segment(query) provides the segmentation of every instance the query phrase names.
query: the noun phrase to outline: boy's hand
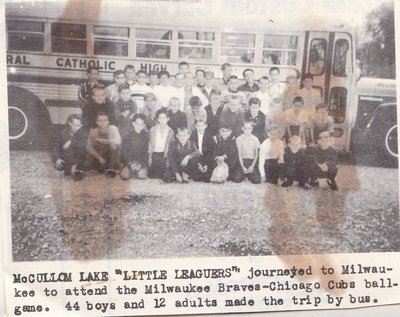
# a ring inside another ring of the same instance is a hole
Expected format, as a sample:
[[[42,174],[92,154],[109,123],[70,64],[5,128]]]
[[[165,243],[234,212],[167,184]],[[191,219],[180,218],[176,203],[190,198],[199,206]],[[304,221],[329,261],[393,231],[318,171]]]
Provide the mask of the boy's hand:
[[[63,146],[62,145],[63,150],[67,150],[70,146],[71,144],[71,140],[67,140],[69,141],[65,142]]]
[[[148,163],[149,166],[153,165],[152,164],[152,160],[151,156],[149,156]]]
[[[179,164],[183,167],[186,167],[190,158],[189,156],[185,156],[181,162],[181,164]]]
[[[108,144],[108,140],[103,138],[96,138],[96,140],[95,141],[101,144]]]
[[[328,171],[328,167],[327,163],[321,163],[323,164],[319,164],[320,169],[324,172],[327,172]]]
[[[100,164],[104,166],[105,164],[106,166],[106,161],[103,157],[99,157],[98,160]]]
[[[198,165],[198,169],[203,173],[205,173],[206,172],[208,168],[207,165],[202,166],[199,162]]]
[[[247,168],[243,166],[242,169],[244,173],[244,174],[248,174],[249,172]]]
[[[254,166],[250,166],[247,168],[247,172],[249,173],[253,173],[254,171]]]
[[[223,163],[225,159],[224,158],[223,156],[217,156],[216,159],[218,164],[219,164]]]
[[[62,168],[64,164],[64,160],[60,159],[56,159],[58,160],[55,162],[55,166],[57,169],[61,169]]]
[[[176,179],[178,183],[182,183],[183,181],[181,175],[178,173],[175,174],[176,178]]]

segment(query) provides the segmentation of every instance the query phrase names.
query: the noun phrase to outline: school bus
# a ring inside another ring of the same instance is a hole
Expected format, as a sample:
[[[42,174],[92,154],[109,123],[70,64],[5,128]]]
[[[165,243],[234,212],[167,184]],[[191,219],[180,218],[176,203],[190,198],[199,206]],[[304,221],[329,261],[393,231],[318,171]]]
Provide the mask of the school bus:
[[[131,1],[127,3],[104,4],[100,7],[90,7],[89,3],[100,3],[93,1],[67,9],[64,3],[27,3],[23,4],[7,3],[6,9],[8,86],[10,133],[10,146],[15,148],[33,145],[38,139],[37,132],[44,131],[52,124],[63,124],[69,114],[81,111],[82,106],[77,99],[77,83],[84,78],[87,67],[93,65],[99,68],[103,80],[112,80],[112,72],[129,64],[135,65],[136,70],[154,71],[167,70],[172,74],[177,73],[179,61],[187,61],[193,73],[197,68],[213,71],[216,77],[221,77],[221,63],[233,64],[234,73],[240,77],[244,69],[249,68],[254,70],[256,78],[267,75],[271,67],[277,66],[280,70],[281,81],[285,82],[288,76],[295,75],[299,80],[304,73],[314,74],[313,86],[320,91],[322,99],[328,106],[334,121],[334,145],[339,150],[350,151],[351,129],[354,125],[357,114],[356,82],[358,78],[356,71],[354,33],[352,26],[336,18],[301,17],[298,11],[295,16],[271,15],[269,11],[255,16],[226,12],[227,2],[202,0],[171,5],[171,1]]]

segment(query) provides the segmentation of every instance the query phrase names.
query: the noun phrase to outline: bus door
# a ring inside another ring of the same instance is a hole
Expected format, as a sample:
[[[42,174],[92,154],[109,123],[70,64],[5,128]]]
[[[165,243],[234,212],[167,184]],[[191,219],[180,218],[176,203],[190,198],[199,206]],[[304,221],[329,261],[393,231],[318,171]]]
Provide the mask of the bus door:
[[[321,92],[322,101],[328,106],[330,115],[333,119],[335,124],[334,127],[333,142],[336,149],[341,150],[348,150],[350,143],[350,129],[349,120],[353,120],[348,106],[350,95],[350,87],[352,87],[352,78],[353,71],[352,67],[351,38],[347,33],[321,32],[308,32],[308,56],[306,64],[303,67],[303,73],[311,73],[313,76],[313,86]]]
[[[334,144],[337,149],[350,150],[351,127],[355,119],[356,111],[356,107],[350,101],[354,97],[355,89],[352,89],[353,85],[354,70],[352,61],[353,51],[351,36],[347,33],[341,33],[337,32],[330,35],[333,40],[331,45],[332,53],[329,54],[331,67],[327,77],[329,90],[328,99],[329,112],[334,121]]]

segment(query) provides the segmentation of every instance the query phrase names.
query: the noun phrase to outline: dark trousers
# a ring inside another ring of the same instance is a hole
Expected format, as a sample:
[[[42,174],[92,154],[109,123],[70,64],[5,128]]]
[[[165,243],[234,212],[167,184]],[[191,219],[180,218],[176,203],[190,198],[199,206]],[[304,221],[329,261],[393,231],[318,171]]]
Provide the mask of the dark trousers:
[[[318,178],[326,178],[329,180],[335,180],[335,178],[338,172],[338,168],[335,166],[329,166],[328,164],[328,171],[324,173],[316,163],[312,163],[310,167],[310,176],[312,180],[314,180]]]
[[[256,164],[252,173],[248,173],[246,174],[244,173],[242,168],[239,163],[239,165],[236,170],[234,175],[233,180],[236,184],[241,182],[247,177],[251,183],[255,184],[259,184],[261,181],[261,179],[257,164]],[[244,167],[248,168],[254,161],[253,159],[243,159],[243,163]]]
[[[277,184],[279,179],[280,173],[280,168],[278,163],[278,159],[267,159],[266,161],[265,159],[264,168],[265,172],[266,182],[270,183]]]
[[[167,159],[168,158],[164,157],[164,152],[154,152],[151,156],[152,160],[152,164],[148,168],[148,176],[149,178],[168,179],[171,177],[168,173],[169,172],[167,168]]]
[[[89,154],[88,159],[88,164],[89,169],[101,171],[105,169],[108,169],[116,171],[120,169],[120,160],[119,147],[115,145],[111,144],[111,145],[96,144],[94,148],[99,155],[104,158],[106,162],[105,166],[102,166],[97,159],[93,156]]]
[[[201,173],[198,168],[198,159],[194,158],[191,158],[188,162],[188,164],[184,167],[183,167],[179,164],[182,162],[175,162],[177,167],[177,171],[176,172],[180,174],[182,176],[183,173],[187,174],[190,178],[196,181],[200,181],[201,179]],[[164,181],[167,182],[171,182],[175,180],[176,178],[175,174],[172,170],[170,166],[169,166],[166,173],[164,177]]]
[[[282,170],[282,175],[287,181],[288,182],[292,184],[294,181],[298,181],[300,186],[304,186],[308,179],[309,175],[309,174],[304,166],[292,165],[284,164]]]

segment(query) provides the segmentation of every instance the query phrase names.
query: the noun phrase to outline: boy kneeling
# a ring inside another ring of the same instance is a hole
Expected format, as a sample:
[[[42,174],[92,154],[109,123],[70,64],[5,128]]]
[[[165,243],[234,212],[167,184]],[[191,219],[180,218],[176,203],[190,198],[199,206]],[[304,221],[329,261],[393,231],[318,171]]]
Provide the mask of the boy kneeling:
[[[198,158],[201,154],[195,145],[193,141],[189,139],[190,135],[187,127],[182,127],[177,129],[176,140],[171,145],[168,153],[169,163],[169,168],[171,172],[172,179],[168,180],[172,182],[174,175],[176,180],[180,183],[187,183],[189,178],[196,178],[198,171]]]
[[[319,133],[318,140],[318,146],[309,148],[310,166],[310,185],[314,187],[318,186],[318,178],[326,178],[328,184],[332,190],[339,190],[335,180],[338,171],[337,164],[338,158],[335,150],[330,146],[331,140],[330,131],[323,131]]]
[[[89,155],[89,167],[97,170],[100,172],[106,171],[106,176],[112,178],[116,176],[116,171],[120,168],[119,148],[121,141],[120,135],[117,127],[109,124],[109,118],[107,114],[101,112],[97,115],[96,122],[96,127],[90,130],[87,148]]]
[[[283,179],[285,179],[281,186],[284,187],[288,187],[292,185],[294,181],[299,181],[299,186],[305,189],[310,189],[311,187],[307,182],[308,178],[307,161],[307,157],[304,150],[302,148],[302,143],[300,138],[298,135],[294,135],[289,138],[289,142],[288,147],[285,151],[284,158],[284,162],[281,174]]]

